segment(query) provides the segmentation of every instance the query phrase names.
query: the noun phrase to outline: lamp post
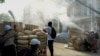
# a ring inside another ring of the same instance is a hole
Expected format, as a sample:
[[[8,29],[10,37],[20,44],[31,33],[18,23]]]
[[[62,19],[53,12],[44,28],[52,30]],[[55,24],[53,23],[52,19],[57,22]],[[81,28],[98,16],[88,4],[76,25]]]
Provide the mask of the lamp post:
[[[12,11],[10,9],[8,12],[12,17],[14,21],[14,25],[15,23],[15,17]]]
[[[14,21],[14,31],[17,32],[17,27],[15,17],[12,11],[10,9],[8,12],[12,17]]]

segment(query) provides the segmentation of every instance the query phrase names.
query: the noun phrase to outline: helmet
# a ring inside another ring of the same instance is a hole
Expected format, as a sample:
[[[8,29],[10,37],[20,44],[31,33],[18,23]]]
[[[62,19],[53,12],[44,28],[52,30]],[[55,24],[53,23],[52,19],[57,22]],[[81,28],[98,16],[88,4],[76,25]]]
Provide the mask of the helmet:
[[[37,39],[33,39],[30,41],[30,45],[38,45],[36,44],[40,45],[40,41]]]
[[[13,28],[9,25],[5,25],[5,30],[9,30]]]

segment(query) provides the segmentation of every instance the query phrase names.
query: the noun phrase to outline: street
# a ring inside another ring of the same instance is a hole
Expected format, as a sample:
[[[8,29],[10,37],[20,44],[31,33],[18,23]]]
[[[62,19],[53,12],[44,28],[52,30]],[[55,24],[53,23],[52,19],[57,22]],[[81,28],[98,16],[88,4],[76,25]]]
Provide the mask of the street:
[[[54,56],[100,56],[100,0],[0,0],[0,35],[1,45],[3,42],[4,55],[1,51],[3,50],[0,50],[0,56],[3,55],[5,56],[16,56],[16,54],[14,55],[11,53],[13,53],[12,49],[16,52],[17,49],[19,51],[24,48],[28,48],[32,47],[32,51],[36,50],[37,45],[41,45],[37,49],[41,49],[38,52],[43,56],[50,56],[50,53],[48,48],[46,49],[48,42],[48,40],[52,40],[54,39]],[[97,53],[93,53],[93,51],[89,52],[83,51],[76,51],[79,50],[91,49],[95,50],[98,49],[99,46],[99,49]],[[29,43],[33,40],[31,39],[38,39],[39,41],[32,42],[32,44]],[[67,47],[67,42],[71,48],[73,45],[74,49],[68,48]],[[33,56],[33,55],[33,51],[29,53],[32,53],[31,56]],[[8,34],[11,30],[12,31],[11,34]],[[7,54],[5,55],[5,53],[9,53],[8,55]],[[57,38],[55,40],[54,36],[55,37]],[[51,45],[52,47],[52,43],[50,43]],[[35,48],[34,48],[35,44],[36,46]],[[37,51],[35,52],[36,54],[37,52]],[[9,55],[10,53],[12,54],[10,55]],[[34,43],[37,42],[39,43]],[[6,32],[7,34],[5,34]],[[9,49],[10,47],[11,49]],[[9,36],[6,36],[7,35]],[[3,40],[5,41],[2,41]],[[15,49],[16,48],[16,51]],[[75,49],[77,50],[74,50]],[[4,51],[5,50],[7,51]]]
[[[88,52],[82,52],[78,51],[65,48],[64,49],[64,45],[66,45],[67,44],[58,43],[54,43],[54,56],[100,56],[100,52],[96,53]],[[47,56],[50,56],[49,50],[47,50]]]

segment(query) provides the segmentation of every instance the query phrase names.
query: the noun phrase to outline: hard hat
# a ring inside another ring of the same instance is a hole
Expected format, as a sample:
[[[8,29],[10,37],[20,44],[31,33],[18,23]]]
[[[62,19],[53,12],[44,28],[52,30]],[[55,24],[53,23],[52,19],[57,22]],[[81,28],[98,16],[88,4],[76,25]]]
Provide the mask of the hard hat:
[[[36,44],[40,45],[40,41],[37,39],[33,39],[30,41],[30,45],[36,45]]]
[[[9,25],[5,25],[5,30],[9,30],[13,28]]]

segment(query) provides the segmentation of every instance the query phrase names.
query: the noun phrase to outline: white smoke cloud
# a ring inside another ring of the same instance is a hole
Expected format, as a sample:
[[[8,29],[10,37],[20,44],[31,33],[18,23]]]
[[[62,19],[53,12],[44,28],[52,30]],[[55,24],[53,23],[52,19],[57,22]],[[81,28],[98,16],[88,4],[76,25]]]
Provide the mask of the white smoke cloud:
[[[46,24],[44,23],[48,20],[55,19],[60,19],[60,20],[63,24],[70,25],[74,25],[70,20],[70,18],[68,18],[67,13],[67,7],[69,4],[70,3],[66,2],[66,0],[6,0],[6,1],[3,5],[3,6],[2,10],[5,10],[7,13],[7,10],[9,10],[13,11],[14,15],[16,19],[16,21],[22,21],[24,23],[38,24],[40,25],[43,24],[41,25]],[[28,18],[27,16],[25,20],[23,14],[25,11],[24,10],[27,6],[30,7],[30,15]]]
[[[60,1],[62,0],[42,0],[44,1],[39,0],[35,0],[35,1],[30,3],[31,7],[31,10],[33,14],[37,14],[39,12],[41,12],[43,15],[44,19],[57,19],[61,16],[59,15],[67,15],[66,12],[67,14],[67,9],[66,11],[67,7],[67,1],[65,4],[64,0]],[[68,17],[66,16],[62,17],[64,18],[59,18],[64,21],[66,21],[64,20],[69,21]],[[59,17],[57,18],[54,17]],[[66,7],[65,5],[66,3]],[[55,1],[56,1],[56,2],[55,3]],[[59,2],[60,2],[60,3],[59,4]],[[34,16],[35,15],[33,15],[33,16]]]

